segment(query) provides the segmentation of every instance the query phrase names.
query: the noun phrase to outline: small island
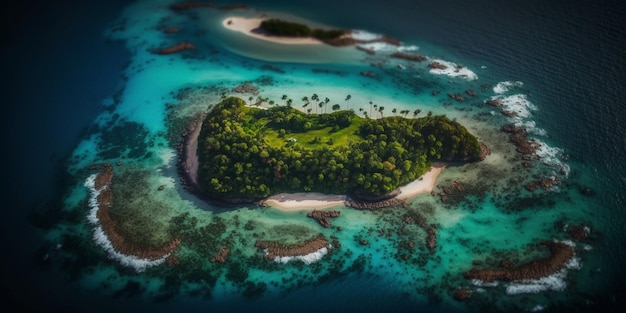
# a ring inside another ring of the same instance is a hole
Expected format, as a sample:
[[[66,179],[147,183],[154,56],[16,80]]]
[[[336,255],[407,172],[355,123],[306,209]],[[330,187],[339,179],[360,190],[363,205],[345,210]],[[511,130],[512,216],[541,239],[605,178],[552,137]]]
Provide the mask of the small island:
[[[377,119],[363,118],[348,110],[339,110],[339,105],[332,106],[333,113],[308,114],[288,106],[278,106],[265,109],[249,106],[240,98],[230,97],[214,106],[211,113],[204,118],[197,140],[198,167],[197,172],[197,187],[208,198],[230,202],[255,202],[279,193],[316,192],[326,194],[347,194],[354,198],[372,201],[393,197],[399,187],[415,181],[437,161],[454,162],[474,162],[482,159],[483,147],[473,135],[457,122],[442,116],[429,115],[419,118],[408,118],[401,116],[384,117]]]
[[[275,18],[267,18],[263,17],[255,18],[233,17],[227,17],[222,23],[224,27],[231,30],[240,32],[248,36],[267,41],[282,44],[325,44],[337,47],[344,47],[358,44],[377,43],[385,43],[396,46],[400,45],[400,40],[386,36],[369,35],[363,36],[351,30],[335,28],[313,28],[305,24],[287,21]],[[357,46],[359,49],[373,53],[369,48]]]

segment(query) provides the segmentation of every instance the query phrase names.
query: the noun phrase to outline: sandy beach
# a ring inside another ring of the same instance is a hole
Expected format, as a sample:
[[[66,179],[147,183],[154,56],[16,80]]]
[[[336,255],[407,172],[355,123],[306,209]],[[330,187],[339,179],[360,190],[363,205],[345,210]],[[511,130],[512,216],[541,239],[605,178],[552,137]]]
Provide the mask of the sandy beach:
[[[436,182],[437,178],[445,166],[445,164],[441,163],[435,163],[428,171],[418,179],[404,186],[400,187],[401,193],[396,197],[399,199],[405,200],[413,197],[420,194],[426,193],[430,193],[434,189]]]
[[[266,205],[282,210],[294,211],[301,210],[309,210],[322,209],[337,206],[343,206],[346,199],[346,195],[329,195],[318,193],[293,193],[289,194],[279,194],[269,197],[264,201]],[[396,198],[405,200],[424,193],[429,193],[434,189],[437,178],[445,166],[443,163],[435,163],[428,171],[418,179],[404,186],[400,187],[400,193]]]
[[[285,37],[271,36],[258,32],[253,31],[258,28],[264,19],[262,18],[229,17],[223,20],[223,26],[228,29],[244,33],[245,35],[263,40],[283,44],[324,44],[320,41],[310,37],[302,38],[304,37]]]
[[[300,210],[309,210],[322,209],[331,207],[344,205],[346,199],[346,195],[330,195],[319,193],[292,193],[288,194],[286,193],[274,195],[263,201],[268,206],[283,210],[295,211]]]

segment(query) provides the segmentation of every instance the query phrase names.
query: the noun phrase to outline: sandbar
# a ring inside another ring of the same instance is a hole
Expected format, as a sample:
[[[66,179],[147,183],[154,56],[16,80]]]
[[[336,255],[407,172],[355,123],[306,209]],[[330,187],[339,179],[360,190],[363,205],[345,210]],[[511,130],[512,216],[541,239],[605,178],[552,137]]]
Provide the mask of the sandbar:
[[[259,29],[262,22],[266,18],[253,18],[233,17],[225,18],[222,23],[224,27],[230,30],[241,32],[246,35],[252,37],[271,42],[283,44],[295,44],[297,45],[308,44],[320,45],[324,43],[312,37],[289,37],[273,36],[265,34],[259,31],[254,31]]]

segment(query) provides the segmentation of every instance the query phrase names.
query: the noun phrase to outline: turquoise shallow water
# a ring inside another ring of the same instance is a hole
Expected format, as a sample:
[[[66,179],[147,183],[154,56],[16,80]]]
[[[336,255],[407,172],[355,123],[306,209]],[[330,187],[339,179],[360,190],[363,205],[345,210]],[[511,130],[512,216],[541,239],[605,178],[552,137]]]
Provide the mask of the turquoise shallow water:
[[[128,63],[120,67],[121,79],[94,101],[99,109],[83,122],[85,127],[61,160],[56,200],[34,205],[28,220],[39,228],[32,244],[22,246],[39,274],[28,274],[48,283],[30,293],[42,299],[41,306],[87,310],[205,311],[209,309],[229,310],[316,311],[550,311],[577,307],[582,309],[618,303],[624,250],[615,245],[623,233],[622,220],[624,173],[621,161],[625,146],[619,108],[615,107],[619,65],[608,66],[616,53],[609,43],[616,23],[603,7],[594,13],[605,17],[606,36],[597,39],[608,56],[593,66],[606,70],[594,83],[576,78],[589,71],[585,51],[564,54],[568,61],[553,60],[554,48],[544,43],[556,37],[571,45],[569,22],[549,20],[531,4],[517,4],[499,14],[513,14],[506,28],[471,22],[471,18],[500,16],[497,11],[482,11],[454,2],[455,10],[443,12],[437,20],[426,12],[437,9],[425,3],[417,21],[408,12],[416,12],[415,4],[399,2],[389,6],[365,4],[357,15],[326,14],[313,4],[249,3],[255,9],[227,10],[204,8],[175,13],[165,1],[137,1],[110,15],[102,36],[127,52]],[[342,229],[323,229],[303,212],[283,212],[275,209],[246,206],[227,207],[205,203],[183,190],[176,169],[176,144],[194,115],[232,94],[251,102],[263,98],[283,106],[282,94],[293,100],[293,107],[303,107],[302,97],[315,94],[362,114],[391,116],[393,109],[445,114],[456,119],[494,150],[484,162],[446,167],[436,183],[447,186],[457,179],[465,185],[465,196],[450,195],[444,203],[438,196],[421,195],[409,201],[409,208],[364,211],[337,206],[342,215],[331,222]],[[388,57],[393,50],[379,50],[373,57],[353,48],[285,46],[259,41],[221,28],[221,21],[228,16],[258,16],[262,14],[295,17],[324,24],[396,36],[403,41],[402,49],[438,60],[464,65],[476,79],[430,73],[426,63],[414,63]],[[114,165],[112,212],[125,232],[143,244],[162,245],[176,236],[183,240],[175,254],[181,264],[135,268],[122,257],[113,258],[94,236],[97,227],[89,219],[89,177],[97,172],[88,167],[106,162]],[[545,240],[564,241],[574,246],[575,256],[563,270],[543,280],[485,284],[464,279],[463,273],[474,267],[498,267],[504,259],[515,265],[549,256],[548,250],[538,244]],[[294,244],[321,234],[333,245],[329,253],[309,265],[299,261],[282,264],[263,259],[263,253],[253,246],[258,239]],[[500,126],[511,123],[528,128],[530,137],[543,143],[537,157],[527,169]],[[164,56],[150,51],[182,41],[195,43],[195,50]],[[548,190],[527,191],[524,186],[528,181],[552,177],[562,182]],[[575,242],[564,229],[581,223],[590,229],[589,238]],[[412,221],[421,220],[436,227],[437,245],[432,251],[426,246],[427,230]],[[483,101],[497,98],[518,117],[506,117]],[[209,262],[222,246],[231,249],[225,264]],[[246,81],[258,88],[258,94],[236,93],[233,89]],[[534,28],[543,31],[536,50],[527,46]],[[62,291],[44,292],[60,284],[84,296],[84,301]],[[473,295],[463,302],[452,299],[455,292],[463,287]],[[554,67],[564,61],[579,69],[567,75]],[[538,21],[527,28],[516,24],[530,15]],[[471,24],[476,29],[472,34],[454,29]],[[459,93],[467,99],[457,103],[446,94]],[[170,35],[162,30],[175,26],[182,30]],[[582,195],[580,188],[591,188],[595,195]],[[607,81],[606,89],[594,87],[598,80]],[[587,18],[574,4],[570,9]],[[588,87],[588,93],[579,94],[581,85]],[[465,93],[469,88],[476,92],[475,98]],[[386,108],[377,115],[373,106]],[[374,78],[359,74],[371,70]],[[347,0],[338,7],[354,5]]]

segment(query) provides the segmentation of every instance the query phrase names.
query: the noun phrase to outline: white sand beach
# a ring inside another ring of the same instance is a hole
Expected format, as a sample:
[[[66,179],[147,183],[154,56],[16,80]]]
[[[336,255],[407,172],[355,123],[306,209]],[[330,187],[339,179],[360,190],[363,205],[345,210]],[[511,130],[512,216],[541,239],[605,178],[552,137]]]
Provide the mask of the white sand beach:
[[[283,44],[323,44],[322,42],[311,37],[288,37],[270,36],[262,33],[252,32],[259,27],[264,18],[253,18],[233,17],[229,17],[223,20],[223,26],[228,29],[244,33],[245,35],[263,40]]]
[[[265,200],[266,205],[282,210],[293,211],[322,209],[337,206],[343,206],[346,199],[346,195],[328,195],[320,193],[285,193],[272,196]],[[434,189],[437,178],[445,166],[443,163],[435,163],[428,171],[418,179],[404,186],[400,187],[400,193],[396,198],[405,200],[424,193],[429,193]]]
[[[428,171],[418,179],[404,186],[400,187],[401,192],[396,198],[405,200],[413,197],[420,194],[426,193],[430,193],[434,189],[436,182],[437,178],[445,166],[445,164],[441,163],[435,163]]]
[[[288,193],[276,194],[264,200],[265,204],[278,209],[291,211],[304,210],[312,210],[344,205],[346,199],[346,195],[330,195],[319,193],[308,193],[304,192],[302,193],[294,193],[286,194]]]

